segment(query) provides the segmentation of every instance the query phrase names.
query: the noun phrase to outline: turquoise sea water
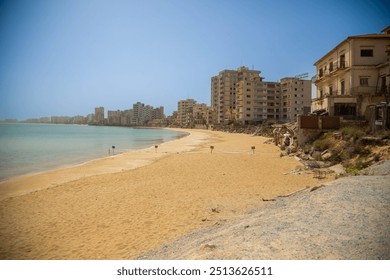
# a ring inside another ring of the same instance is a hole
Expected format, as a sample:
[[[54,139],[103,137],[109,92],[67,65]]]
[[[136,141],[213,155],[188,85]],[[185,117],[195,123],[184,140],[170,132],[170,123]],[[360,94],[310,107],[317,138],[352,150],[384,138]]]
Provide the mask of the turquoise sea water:
[[[112,146],[115,146],[115,154],[133,150],[147,148],[165,142],[170,141],[185,135],[184,133],[161,129],[145,129],[118,127],[94,126],[65,125],[45,124],[24,124],[20,123],[12,124],[6,124],[2,123],[0,126],[0,180],[30,173],[40,172],[63,166],[75,164],[102,157],[109,155],[109,148],[112,156]]]

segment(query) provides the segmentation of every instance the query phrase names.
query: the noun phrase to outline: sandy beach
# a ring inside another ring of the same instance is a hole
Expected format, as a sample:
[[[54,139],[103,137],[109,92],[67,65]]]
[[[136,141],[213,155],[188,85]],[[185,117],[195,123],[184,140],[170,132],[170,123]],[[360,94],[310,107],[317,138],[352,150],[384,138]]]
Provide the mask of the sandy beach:
[[[179,260],[206,259],[227,260],[334,260],[390,260],[390,160],[380,162],[361,172],[360,176],[348,176],[296,192],[289,197],[279,197],[264,207],[251,211],[239,219],[230,222],[223,225],[217,225],[199,230],[161,247],[141,255],[137,259]]]
[[[302,164],[292,157],[280,157],[280,150],[272,144],[264,144],[266,138],[247,135],[198,130],[188,130],[189,136],[160,145],[156,152],[155,147],[97,160],[76,166],[9,180],[0,183],[0,259],[132,259],[150,250],[160,247],[197,230],[234,221],[252,210],[267,206],[267,200],[333,179],[316,179],[311,172],[296,174],[290,172]],[[210,152],[211,144],[215,149]]]

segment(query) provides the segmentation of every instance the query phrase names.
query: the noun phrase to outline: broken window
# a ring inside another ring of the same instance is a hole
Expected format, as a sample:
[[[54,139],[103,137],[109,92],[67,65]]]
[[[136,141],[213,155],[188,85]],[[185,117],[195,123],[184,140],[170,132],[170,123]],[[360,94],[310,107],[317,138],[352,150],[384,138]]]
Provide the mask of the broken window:
[[[361,55],[361,57],[373,57],[373,49],[361,49],[360,53]]]
[[[360,77],[360,86],[368,86],[368,77]]]
[[[334,111],[334,115],[337,116],[356,116],[356,104],[352,103],[335,103]]]

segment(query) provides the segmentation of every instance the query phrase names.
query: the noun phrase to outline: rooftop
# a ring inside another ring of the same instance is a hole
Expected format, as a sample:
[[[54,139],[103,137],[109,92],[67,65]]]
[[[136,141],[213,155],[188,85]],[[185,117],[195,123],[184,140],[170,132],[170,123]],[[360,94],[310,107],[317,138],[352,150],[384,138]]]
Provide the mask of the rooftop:
[[[347,37],[346,39],[341,42],[335,47],[330,51],[314,63],[314,67],[315,66],[326,57],[344,43],[350,40],[357,39],[390,39],[390,26],[389,26],[382,30],[382,33],[376,34],[367,34],[351,36]]]

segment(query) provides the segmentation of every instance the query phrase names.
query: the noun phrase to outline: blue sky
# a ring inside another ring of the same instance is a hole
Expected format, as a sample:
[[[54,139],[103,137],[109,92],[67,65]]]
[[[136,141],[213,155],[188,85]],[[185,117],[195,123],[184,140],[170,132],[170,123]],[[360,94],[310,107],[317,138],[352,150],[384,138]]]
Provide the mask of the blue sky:
[[[164,106],[167,114],[177,109],[177,100],[193,98],[200,103],[210,104],[210,79],[224,69],[235,69],[242,65],[262,71],[261,75],[268,81],[276,81],[282,78],[308,72],[314,76],[315,70],[313,63],[350,35],[377,33],[390,24],[390,0],[326,0],[297,1],[277,0],[139,0],[63,0],[36,0],[32,1],[12,0],[0,0],[0,118],[14,118],[21,119],[57,115],[86,115],[93,112],[95,107],[104,106],[106,110],[129,109],[137,100],[155,107]]]

